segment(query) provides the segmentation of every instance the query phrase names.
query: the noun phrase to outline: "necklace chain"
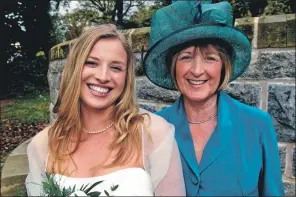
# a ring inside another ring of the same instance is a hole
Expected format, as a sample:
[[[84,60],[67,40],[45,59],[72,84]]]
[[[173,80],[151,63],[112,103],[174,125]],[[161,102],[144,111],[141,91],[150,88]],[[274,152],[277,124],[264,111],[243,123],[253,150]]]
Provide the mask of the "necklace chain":
[[[208,119],[200,121],[194,122],[188,120],[188,123],[193,124],[201,124],[209,121],[217,116],[217,113],[213,115],[208,118]]]
[[[82,127],[82,131],[83,131],[89,134],[96,134],[101,133],[107,130],[114,125],[114,122],[111,123],[111,124],[106,127],[106,128],[94,131],[88,131],[83,128]]]

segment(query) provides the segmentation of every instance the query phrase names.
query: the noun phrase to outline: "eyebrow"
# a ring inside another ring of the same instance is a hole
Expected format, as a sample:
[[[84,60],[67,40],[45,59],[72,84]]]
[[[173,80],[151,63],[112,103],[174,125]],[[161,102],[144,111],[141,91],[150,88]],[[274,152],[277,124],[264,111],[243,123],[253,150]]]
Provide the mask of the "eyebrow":
[[[90,58],[93,59],[97,61],[99,61],[99,58],[93,57],[94,56],[90,56],[86,59]]]
[[[125,63],[121,61],[111,61],[111,63],[120,64],[126,65],[125,64]],[[87,57],[95,60],[98,61],[100,61],[100,59],[96,57],[91,56]]]
[[[181,51],[179,54],[185,53],[192,54],[192,52],[190,51]]]

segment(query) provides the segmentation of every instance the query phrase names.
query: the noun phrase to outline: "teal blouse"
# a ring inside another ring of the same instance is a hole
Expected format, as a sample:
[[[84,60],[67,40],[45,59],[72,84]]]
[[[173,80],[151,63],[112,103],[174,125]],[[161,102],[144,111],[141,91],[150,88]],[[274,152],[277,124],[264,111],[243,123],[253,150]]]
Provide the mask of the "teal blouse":
[[[172,105],[156,113],[175,126],[175,137],[180,151],[187,196],[247,196],[284,196],[284,189],[282,181],[280,163],[276,134],[269,114],[258,109],[241,103],[227,95],[224,91],[220,91],[218,98],[218,119],[217,126],[206,145],[199,166],[194,151],[194,147],[188,123],[182,96]]]

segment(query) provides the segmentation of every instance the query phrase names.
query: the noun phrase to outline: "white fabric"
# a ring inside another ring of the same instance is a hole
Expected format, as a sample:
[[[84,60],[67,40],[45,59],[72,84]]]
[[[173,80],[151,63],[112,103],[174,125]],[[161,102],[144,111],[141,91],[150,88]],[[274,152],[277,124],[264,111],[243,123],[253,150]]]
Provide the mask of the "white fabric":
[[[101,176],[85,178],[76,178],[68,177],[60,175],[55,175],[55,180],[61,185],[59,186],[67,188],[70,186],[72,189],[75,184],[77,188],[81,188],[81,186],[89,183],[88,187],[96,182],[103,180],[103,182],[92,189],[91,191],[97,191],[101,192],[101,196],[107,196],[104,190],[106,190],[110,196],[153,196],[153,188],[150,175],[146,171],[141,168],[127,168],[125,169],[119,170],[109,174]],[[110,187],[118,185],[118,188],[113,192]]]
[[[148,125],[149,120],[145,120],[145,124],[148,132],[142,130],[143,161],[145,170],[141,170],[133,168],[124,169],[105,175],[111,181],[122,183],[123,182],[128,184],[124,186],[126,189],[121,188],[118,192],[124,192],[117,195],[121,196],[125,195],[136,196],[151,196],[153,191],[155,196],[186,196],[185,188],[179,152],[174,136],[174,126],[168,123],[162,118],[145,110],[141,109],[140,113],[149,113],[151,120],[151,124]],[[42,195],[41,183],[44,179],[46,162],[48,153],[48,128],[36,134],[28,146],[29,173],[26,179],[26,184],[28,196],[38,196]],[[134,179],[129,182],[124,181],[120,174],[130,172],[132,172]],[[79,184],[83,178],[76,178],[66,177],[62,176],[71,182],[65,182],[65,184]],[[125,193],[125,191],[131,189],[132,187],[135,192],[143,192],[139,190],[144,189],[143,193]],[[96,182],[96,178],[102,178],[101,177],[93,177],[88,180]],[[148,133],[151,135],[151,141],[150,139]],[[136,185],[141,185],[138,189]],[[152,192],[149,190],[152,186]]]

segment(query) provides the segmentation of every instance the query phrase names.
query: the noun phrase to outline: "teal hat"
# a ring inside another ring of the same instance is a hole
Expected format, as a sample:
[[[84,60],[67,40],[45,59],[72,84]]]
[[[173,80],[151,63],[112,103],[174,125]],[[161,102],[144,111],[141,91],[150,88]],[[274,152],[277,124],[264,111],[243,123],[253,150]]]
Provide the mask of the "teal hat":
[[[214,39],[228,44],[231,48],[232,53],[231,57],[232,63],[232,73],[230,81],[232,81],[239,77],[247,68],[251,60],[251,46],[247,37],[242,31],[235,27],[233,23],[232,8],[231,4],[227,2],[213,3],[212,5],[211,1],[185,1],[183,0],[174,2],[170,5],[160,9],[155,12],[152,17],[150,38],[149,39],[149,48],[143,62],[146,75],[153,83],[163,88],[175,90],[176,88],[170,73],[170,69],[171,65],[167,65],[167,58],[172,48],[196,40]]]

